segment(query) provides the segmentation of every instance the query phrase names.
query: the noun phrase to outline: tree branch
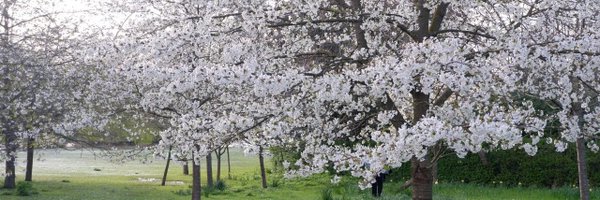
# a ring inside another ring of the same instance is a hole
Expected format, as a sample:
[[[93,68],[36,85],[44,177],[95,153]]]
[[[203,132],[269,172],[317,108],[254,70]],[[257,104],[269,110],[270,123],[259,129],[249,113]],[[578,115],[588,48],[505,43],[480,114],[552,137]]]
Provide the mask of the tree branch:
[[[584,81],[579,77],[577,77],[584,86],[588,88],[592,91],[597,94],[600,94],[598,90],[597,90],[593,87]]]
[[[267,26],[267,27],[274,28],[292,26],[300,26],[305,25],[309,23],[317,24],[328,23],[361,23],[362,21],[363,20],[355,19],[326,19],[324,20],[318,20],[304,21],[298,22],[292,23],[294,22],[281,23],[277,23],[271,22],[269,22],[274,24],[272,24]]]
[[[431,24],[429,28],[429,32],[432,33],[440,31],[441,25],[446,14],[449,3],[441,2],[437,7],[434,12]]]
[[[445,102],[453,93],[453,91],[449,88],[446,87],[445,89],[439,97],[434,101],[433,105],[436,106],[442,106]]]
[[[573,50],[565,49],[567,50],[551,51],[550,51],[551,53],[556,54],[571,54],[569,53],[575,54],[579,54],[589,56],[600,56],[600,52],[581,51],[577,50]]]
[[[448,29],[444,30],[441,30],[436,32],[430,33],[434,36],[436,36],[440,34],[449,33],[461,33],[465,34],[474,35],[487,38],[490,39],[496,40],[496,37],[484,33],[480,33],[476,31],[463,30],[453,29]]]

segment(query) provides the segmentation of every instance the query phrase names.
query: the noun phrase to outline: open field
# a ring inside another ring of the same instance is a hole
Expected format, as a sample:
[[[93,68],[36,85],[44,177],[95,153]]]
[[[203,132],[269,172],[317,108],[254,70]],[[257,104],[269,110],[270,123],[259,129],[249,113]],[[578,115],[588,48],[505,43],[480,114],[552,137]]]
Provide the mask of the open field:
[[[191,182],[191,176],[184,176],[180,165],[173,163],[169,173],[167,186],[160,186],[160,180],[164,168],[165,160],[158,160],[151,163],[131,162],[120,164],[114,164],[100,158],[96,158],[89,151],[61,151],[45,150],[40,160],[36,160],[34,166],[33,186],[38,193],[32,196],[24,197],[17,196],[15,190],[0,189],[0,199],[5,200],[27,199],[36,200],[53,200],[106,199],[123,200],[144,199],[169,200],[190,199],[189,186]],[[270,173],[268,179],[270,188],[264,189],[260,188],[260,177],[257,157],[251,156],[247,157],[239,150],[235,149],[231,152],[232,170],[232,178],[228,180],[226,162],[223,163],[222,175],[228,188],[223,191],[213,191],[208,196],[203,193],[203,199],[304,199],[308,200],[323,199],[324,190],[328,190],[335,199],[371,199],[368,191],[359,191],[354,179],[343,179],[339,185],[331,185],[327,175],[318,175],[303,179],[286,180],[276,173]],[[470,184],[459,184],[442,183],[435,185],[434,189],[435,199],[455,200],[472,199],[549,199],[557,200],[578,199],[578,194],[575,188],[561,188],[553,190],[542,188],[534,188],[494,186],[482,186]],[[408,192],[397,189],[401,183],[385,183],[383,199],[409,199]],[[23,180],[25,164],[23,160],[24,154],[19,154],[19,162],[17,180]],[[600,193],[595,188],[592,193],[592,199],[600,199]],[[213,169],[216,177],[216,161]],[[267,166],[272,165],[267,160]],[[205,184],[204,173],[202,179]],[[3,166],[0,170],[4,171]]]

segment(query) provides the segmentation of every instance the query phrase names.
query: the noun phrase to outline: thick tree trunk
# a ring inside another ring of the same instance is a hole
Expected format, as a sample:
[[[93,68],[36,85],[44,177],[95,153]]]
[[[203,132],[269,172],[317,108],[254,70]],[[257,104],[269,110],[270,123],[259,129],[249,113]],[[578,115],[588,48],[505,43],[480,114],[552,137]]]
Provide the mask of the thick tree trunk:
[[[7,158],[5,162],[5,173],[4,188],[6,188],[11,189],[16,187],[16,183],[15,166],[16,154],[17,146],[16,141],[17,137],[15,133],[11,131],[6,131],[5,134],[5,150]]]
[[[431,11],[425,4],[428,2],[425,0],[414,0],[413,2],[415,7],[418,11],[416,22],[418,26],[418,30],[415,31],[413,40],[420,43],[432,33],[438,32],[441,27],[449,5],[449,3],[439,3],[436,7],[433,16],[431,15]],[[433,174],[431,167],[431,162],[429,155],[428,155],[421,161],[414,157],[411,162],[412,172],[412,200],[432,200]],[[411,93],[412,98],[413,114],[412,124],[415,125],[427,114],[430,105],[429,98],[429,94],[426,94],[421,91],[421,86],[417,85]],[[421,76],[417,75],[414,80],[415,83],[420,83]],[[443,104],[443,100],[439,102],[435,102],[436,106],[440,106]]]
[[[27,159],[26,168],[25,181],[32,181],[32,173],[33,167],[34,155],[35,139],[30,137],[29,136],[27,143]]]
[[[412,200],[432,200],[433,176],[433,172],[431,168],[431,164],[429,156],[425,156],[424,160],[420,160],[416,158],[411,159],[412,193]],[[429,95],[423,93],[419,91],[412,91],[411,94],[413,98],[413,119],[412,124],[417,124],[426,114],[429,107]]]
[[[200,200],[201,198],[201,178],[200,167],[200,163],[196,163],[195,161],[192,161],[192,174],[193,178],[192,189],[192,200]]]
[[[207,169],[206,167],[207,175],[207,187],[212,188],[214,185],[212,173],[212,153],[209,153],[206,157],[206,161]]]
[[[229,147],[226,147],[227,158],[228,172],[228,179],[231,179],[231,169],[230,160]]]
[[[265,170],[264,159],[263,152],[263,148],[261,147],[259,147],[259,156],[260,170],[262,185],[263,188],[267,188],[267,183]]]
[[[167,160],[164,172],[162,179],[161,185],[164,186],[166,185],[166,180],[170,164],[171,158],[172,145],[171,147],[170,145],[168,153]]]
[[[584,138],[578,138],[576,142],[577,155],[578,173],[579,182],[580,198],[582,200],[588,200],[590,199],[589,188],[589,182],[587,169],[586,162],[586,148]]]
[[[429,160],[420,161],[416,159],[411,160],[411,165],[412,173],[411,171],[412,181],[412,200],[431,200],[432,198],[433,179],[433,175]]]
[[[186,160],[183,165],[183,175],[189,175],[189,168],[188,161]]]
[[[217,171],[216,180],[219,181],[221,180],[221,158],[222,156],[220,148],[219,151],[218,149],[216,153],[217,159]]]

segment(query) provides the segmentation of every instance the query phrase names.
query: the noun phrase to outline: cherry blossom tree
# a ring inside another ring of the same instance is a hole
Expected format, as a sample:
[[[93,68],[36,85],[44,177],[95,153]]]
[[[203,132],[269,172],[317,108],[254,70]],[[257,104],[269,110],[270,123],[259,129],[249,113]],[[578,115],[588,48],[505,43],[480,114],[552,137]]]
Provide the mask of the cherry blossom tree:
[[[587,138],[592,149],[597,148],[592,140],[597,138],[597,87],[596,76],[597,22],[598,3],[590,1],[490,0],[400,0],[378,1],[345,0],[289,1],[151,1],[119,4],[119,8],[136,13],[128,23],[122,23],[135,31],[118,32],[124,37],[114,39],[117,43],[109,65],[116,66],[144,112],[169,119],[172,128],[161,133],[163,147],[176,146],[175,155],[194,155],[194,173],[196,178],[200,159],[221,146],[235,140],[257,142],[274,146],[285,142],[301,142],[302,157],[288,174],[305,176],[323,172],[327,168],[361,177],[360,187],[369,187],[374,178],[385,169],[411,162],[413,199],[431,199],[433,181],[432,168],[440,157],[451,153],[461,157],[486,150],[519,148],[534,156],[548,117],[558,117],[565,131],[556,144],[564,146],[562,141],[583,143]],[[518,98],[523,92],[548,101],[559,101],[560,113],[548,116],[535,109],[531,100]]]
[[[87,87],[94,78],[98,69],[86,62],[90,46],[101,29],[94,25],[95,21],[89,19],[97,15],[91,8],[84,10],[85,6],[64,8],[66,3],[70,6],[76,3],[86,5],[83,1],[58,2],[41,0],[29,1],[6,0],[0,3],[2,40],[0,47],[2,74],[0,114],[0,125],[6,153],[6,168],[5,187],[14,187],[14,159],[19,143],[26,143],[27,157],[26,180],[31,181],[34,148],[63,146],[65,141],[89,143],[76,135],[82,132],[82,128],[102,126],[107,122],[91,114],[99,109],[86,102],[90,93]]]
[[[289,91],[290,95],[283,95],[270,107],[280,107],[286,112],[263,129],[274,138],[286,138],[280,133],[300,134],[306,144],[301,159],[296,164],[301,168],[294,173],[305,175],[322,172],[329,165],[338,171],[350,171],[353,175],[365,178],[361,186],[367,186],[384,167],[396,167],[411,160],[413,167],[413,193],[415,199],[431,199],[431,165],[449,149],[462,156],[469,152],[479,152],[484,146],[503,149],[532,146],[523,142],[523,130],[538,135],[545,124],[534,117],[533,108],[525,103],[513,102],[510,94],[516,90],[514,86],[520,71],[509,67],[510,61],[501,56],[489,56],[489,52],[502,38],[498,37],[509,30],[498,29],[494,20],[473,24],[464,22],[476,19],[496,19],[495,7],[483,2],[472,4],[455,2],[449,14],[450,3],[441,2],[409,1],[371,3],[365,2],[320,1],[308,5],[292,1],[273,4],[267,3],[230,8],[235,12],[216,16],[230,18],[229,26],[234,27],[238,24],[245,31],[258,38],[253,41],[261,50],[254,55],[270,77],[264,83],[265,93],[275,96],[282,91]],[[511,51],[493,52],[510,57]],[[489,10],[474,15],[471,10]]]
[[[525,28],[535,24],[542,17],[552,17],[550,3],[534,1],[390,1],[377,3],[354,1],[323,1],[307,4],[289,1],[240,4],[216,12],[232,11],[212,17],[222,19],[228,25],[255,37],[253,44],[262,49],[254,56],[270,75],[269,81],[285,83],[265,84],[272,92],[283,86],[282,91],[293,91],[291,95],[278,99],[277,105],[287,111],[266,128],[271,134],[298,132],[307,143],[302,160],[296,163],[302,168],[296,172],[300,174],[320,173],[329,165],[340,171],[347,171],[366,180],[360,185],[367,186],[384,167],[396,167],[411,160],[413,168],[413,199],[431,199],[431,165],[441,156],[451,150],[461,157],[470,152],[478,152],[484,149],[497,149],[521,148],[534,155],[545,124],[528,100],[515,100],[514,94],[520,91],[518,85],[525,74],[518,66],[518,56],[525,48],[521,44],[534,39],[519,37],[523,33],[534,33]]]
[[[60,13],[53,11],[49,1],[25,1],[5,0],[0,3],[0,39],[0,65],[2,73],[0,115],[0,125],[6,153],[6,168],[4,187],[13,189],[15,185],[15,155],[21,139],[27,141],[27,165],[26,180],[31,180],[34,145],[41,145],[45,142],[51,144],[58,139],[58,134],[52,134],[56,125],[68,121],[69,117],[65,113],[74,112],[76,94],[77,92],[73,85],[80,75],[72,67],[76,57],[73,46],[76,46],[77,42],[73,40],[77,27],[70,23],[65,23],[64,18],[57,17]],[[45,140],[34,143],[37,138]]]
[[[147,9],[140,9],[139,4],[118,6],[122,11],[131,15],[131,20],[124,21],[117,34],[104,50],[102,61],[122,84],[115,85],[125,92],[126,98],[134,102],[128,109],[137,109],[148,115],[169,120],[171,128],[161,132],[161,141],[157,148],[172,149],[174,157],[188,158],[193,155],[194,165],[193,170],[194,182],[192,199],[199,198],[199,160],[205,157],[209,160],[211,152],[221,148],[268,119],[268,115],[246,107],[249,102],[260,104],[252,98],[246,99],[239,97],[250,97],[247,94],[253,91],[251,87],[246,87],[250,82],[252,71],[251,67],[229,58],[227,52],[223,52],[224,47],[211,44],[210,39],[217,33],[207,28],[205,23],[198,18],[200,8],[207,7],[201,2],[192,3],[160,2],[147,2]],[[231,43],[232,39],[218,44]],[[102,82],[110,84],[111,81],[103,80]],[[107,94],[113,89],[107,89]]]
[[[523,24],[525,30],[520,31],[523,41],[517,46],[521,46],[521,54],[518,58],[517,66],[521,67],[525,75],[521,83],[524,93],[544,100],[557,111],[550,119],[558,120],[560,127],[552,127],[561,131],[559,136],[549,136],[547,143],[556,145],[557,151],[563,152],[570,143],[575,143],[578,160],[580,199],[590,199],[586,163],[586,146],[594,152],[597,152],[599,148],[597,144],[600,132],[599,118],[600,114],[599,100],[600,83],[600,69],[598,64],[600,61],[598,25],[600,21],[598,14],[600,10],[600,3],[593,1],[574,1],[572,2],[555,2],[546,12],[547,17],[541,17],[532,22]]]

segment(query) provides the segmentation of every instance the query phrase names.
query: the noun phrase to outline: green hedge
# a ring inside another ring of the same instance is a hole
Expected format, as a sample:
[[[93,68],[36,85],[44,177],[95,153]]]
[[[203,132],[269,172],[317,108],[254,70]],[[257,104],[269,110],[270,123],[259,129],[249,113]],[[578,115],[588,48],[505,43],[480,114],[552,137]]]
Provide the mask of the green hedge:
[[[491,184],[498,184],[513,185],[532,186],[555,187],[577,185],[577,175],[576,152],[573,144],[565,152],[557,153],[552,145],[541,145],[538,153],[534,156],[529,156],[522,150],[495,151],[486,153],[489,164],[484,166],[477,154],[470,154],[462,159],[455,156],[448,156],[441,159],[438,164],[438,180],[445,182],[457,182]],[[600,185],[600,153],[587,152],[588,157],[587,164],[589,172],[590,183],[594,186]],[[401,179],[407,179],[410,175],[410,164],[408,163],[399,169],[395,170],[392,176],[394,180]]]

